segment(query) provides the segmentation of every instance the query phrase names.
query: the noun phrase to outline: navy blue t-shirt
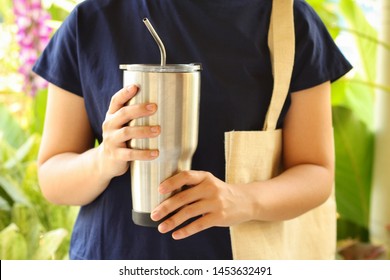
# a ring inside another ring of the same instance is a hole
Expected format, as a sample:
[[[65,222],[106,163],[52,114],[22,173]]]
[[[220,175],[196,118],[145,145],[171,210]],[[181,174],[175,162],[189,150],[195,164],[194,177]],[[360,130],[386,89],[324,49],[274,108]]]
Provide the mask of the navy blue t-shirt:
[[[192,169],[208,171],[224,180],[224,132],[234,130],[258,130],[262,128],[272,92],[273,84],[267,39],[272,0],[97,0],[86,0],[76,7],[53,37],[50,43],[34,67],[34,71],[50,82],[66,90],[83,97],[91,126],[98,141],[102,142],[102,126],[112,95],[122,88],[123,79],[119,64],[158,64],[160,60],[159,50],[141,19],[149,18],[165,44],[168,64],[197,62],[202,64],[199,133],[198,147],[193,159]],[[95,201],[81,208],[72,234],[70,259],[232,259],[228,228],[212,228],[180,241],[173,240],[169,234],[162,235],[154,228],[136,226],[131,219],[131,209],[130,176],[128,172],[122,176],[113,178],[107,188]],[[296,41],[296,54],[290,92],[310,88],[329,80],[333,82],[352,68],[335,45],[324,26],[311,7],[303,1],[296,0],[294,6]],[[290,103],[289,95],[277,126],[283,127],[283,120]]]

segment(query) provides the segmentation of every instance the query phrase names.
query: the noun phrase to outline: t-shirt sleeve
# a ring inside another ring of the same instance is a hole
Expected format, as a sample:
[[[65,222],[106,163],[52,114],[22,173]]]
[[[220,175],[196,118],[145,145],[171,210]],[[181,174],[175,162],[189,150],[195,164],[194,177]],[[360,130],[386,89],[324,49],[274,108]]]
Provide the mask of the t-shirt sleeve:
[[[327,81],[333,82],[348,72],[352,67],[351,65],[343,55],[331,37],[325,26],[319,17],[312,8],[304,1],[295,1],[294,15],[296,44],[295,62],[293,70],[290,91],[293,92],[309,88],[320,84]]]
[[[33,67],[33,71],[49,82],[57,86],[80,96],[83,96],[80,78],[78,55],[77,9],[76,7],[65,20],[53,36],[49,43]]]

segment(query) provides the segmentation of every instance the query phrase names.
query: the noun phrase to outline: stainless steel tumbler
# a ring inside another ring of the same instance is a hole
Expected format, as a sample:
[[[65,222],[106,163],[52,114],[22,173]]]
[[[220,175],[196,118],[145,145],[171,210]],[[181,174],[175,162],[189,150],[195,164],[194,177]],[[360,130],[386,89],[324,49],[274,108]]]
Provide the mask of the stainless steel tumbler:
[[[201,66],[196,64],[154,65],[134,64],[120,66],[124,71],[124,86],[135,84],[139,86],[139,91],[135,97],[131,99],[130,104],[147,103],[156,103],[158,107],[157,112],[152,116],[135,119],[130,122],[129,126],[145,126],[160,125],[161,133],[157,138],[137,139],[132,139],[129,144],[132,149],[159,149],[159,157],[151,161],[131,161],[131,186],[133,210],[132,217],[135,224],[146,226],[154,226],[158,224],[150,219],[150,212],[164,200],[172,194],[162,195],[158,192],[159,184],[169,177],[181,171],[190,170],[192,158],[197,146],[198,138],[199,105],[200,95],[200,76]]]

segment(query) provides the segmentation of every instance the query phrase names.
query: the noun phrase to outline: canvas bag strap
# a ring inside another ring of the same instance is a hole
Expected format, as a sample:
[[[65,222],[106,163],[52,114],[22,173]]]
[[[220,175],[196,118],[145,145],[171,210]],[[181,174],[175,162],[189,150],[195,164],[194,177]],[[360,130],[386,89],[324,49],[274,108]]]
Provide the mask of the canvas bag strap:
[[[294,25],[293,8],[294,0],[273,0],[268,39],[268,44],[270,52],[272,65],[272,71],[274,79],[274,84],[272,96],[264,124],[263,130],[276,130],[277,122],[286,99],[289,89],[294,62],[295,50],[295,40]]]

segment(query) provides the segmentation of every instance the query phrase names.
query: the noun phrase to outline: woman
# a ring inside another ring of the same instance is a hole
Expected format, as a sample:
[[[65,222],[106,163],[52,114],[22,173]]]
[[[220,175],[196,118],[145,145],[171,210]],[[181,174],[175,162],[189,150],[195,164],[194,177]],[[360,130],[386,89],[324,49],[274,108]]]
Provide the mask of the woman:
[[[337,48],[317,15],[304,1],[295,1],[294,14],[296,41],[296,54],[290,90],[277,126],[283,129],[283,163],[286,171],[271,180],[238,186],[224,183],[224,132],[234,130],[261,130],[272,93],[273,81],[267,39],[272,0],[236,0],[163,0],[159,1],[145,0],[130,1],[122,0],[87,0],[77,7],[62,25],[33,69],[50,82],[46,120],[39,158],[39,177],[43,193],[52,203],[82,205],[72,235],[70,258],[75,259],[232,259],[228,226],[250,220],[272,221],[293,218],[321,204],[329,196],[333,182],[334,160],[330,96],[330,83],[345,74],[351,67]],[[177,210],[181,209],[159,225],[158,229],[137,226],[130,219],[131,205],[129,163],[133,160],[152,160],[158,157],[158,151],[127,149],[126,142],[133,138],[158,137],[163,127],[130,127],[126,125],[130,120],[154,114],[158,109],[156,104],[124,105],[139,91],[136,85],[122,89],[122,74],[119,69],[120,64],[151,64],[159,62],[159,54],[154,42],[141,22],[143,17],[149,17],[167,48],[167,64],[198,62],[203,64],[198,147],[193,158],[192,171],[182,172],[168,179],[159,186],[160,193],[170,192],[186,185],[191,187],[166,200],[153,211],[151,218],[157,221]]]

